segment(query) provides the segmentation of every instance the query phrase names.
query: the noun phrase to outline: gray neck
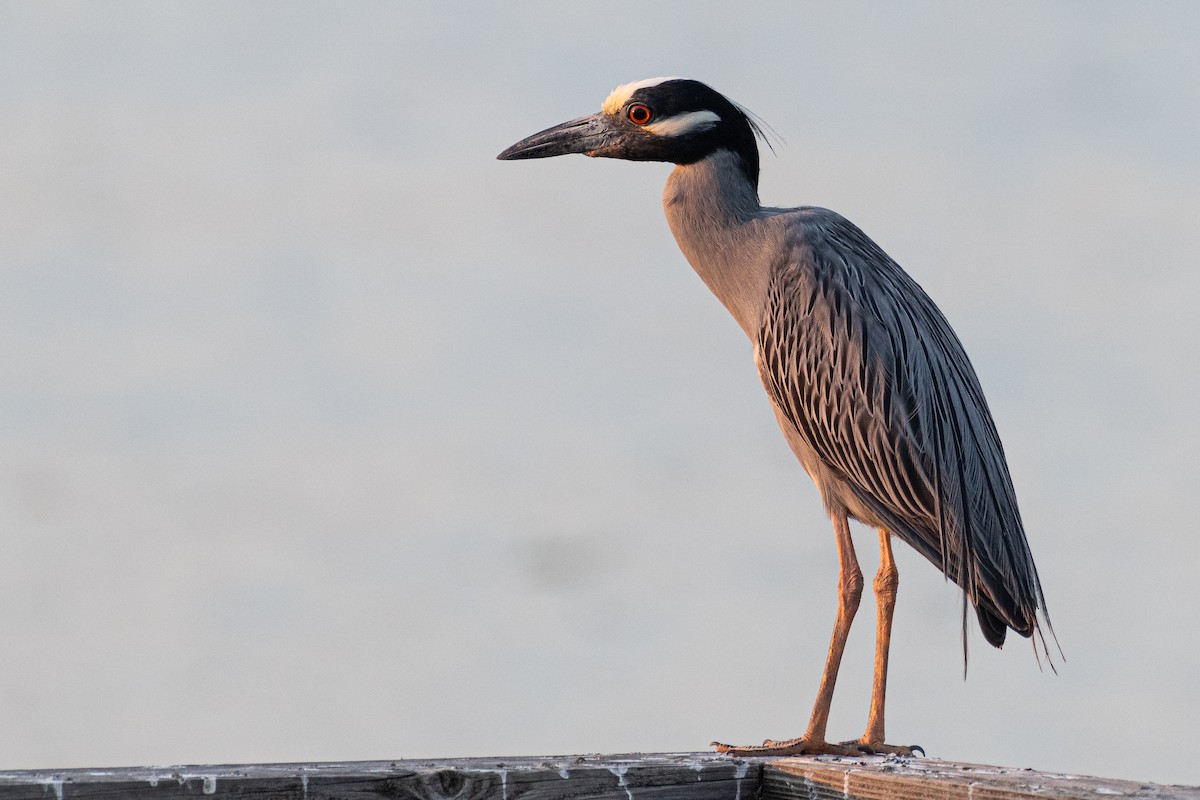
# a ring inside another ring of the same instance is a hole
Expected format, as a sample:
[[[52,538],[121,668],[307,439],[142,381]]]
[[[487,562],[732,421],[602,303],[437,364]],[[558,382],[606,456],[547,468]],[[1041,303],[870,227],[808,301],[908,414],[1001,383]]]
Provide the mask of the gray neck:
[[[681,250],[696,272],[752,339],[758,335],[763,302],[772,265],[768,257],[776,237],[770,235],[770,214],[762,209],[754,185],[740,166],[739,157],[726,150],[720,150],[698,162],[676,166],[668,179],[663,199],[667,220]]]

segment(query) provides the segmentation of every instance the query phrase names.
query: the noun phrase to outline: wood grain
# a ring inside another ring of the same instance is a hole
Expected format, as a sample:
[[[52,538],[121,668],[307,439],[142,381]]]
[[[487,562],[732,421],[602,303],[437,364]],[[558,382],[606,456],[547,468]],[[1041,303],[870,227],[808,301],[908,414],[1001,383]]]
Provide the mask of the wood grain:
[[[39,800],[70,800],[74,798],[141,798],[194,797],[315,800],[385,798],[400,800],[629,800],[667,800],[684,797],[700,800],[753,800],[761,783],[761,765],[705,754],[651,754],[413,760],[378,762],[154,767],[111,769],[14,771],[0,772],[0,800],[31,798]]]
[[[1036,771],[1032,769],[998,767],[925,759],[874,756],[861,758],[829,757],[774,759],[764,768],[761,800],[882,800],[896,798],[903,800],[1024,800],[1028,798],[1047,800],[1110,800],[1115,797],[1141,798],[1145,800],[1200,800],[1200,787],[1172,786]]]
[[[819,757],[732,759],[710,753],[680,753],[376,761],[329,763],[194,766],[0,771],[0,800],[72,800],[76,798],[156,798],[193,797],[312,800],[628,800],[1026,800],[1113,800],[1114,796],[1150,800],[1200,800],[1200,787],[1171,786],[922,759],[874,756],[853,758]]]

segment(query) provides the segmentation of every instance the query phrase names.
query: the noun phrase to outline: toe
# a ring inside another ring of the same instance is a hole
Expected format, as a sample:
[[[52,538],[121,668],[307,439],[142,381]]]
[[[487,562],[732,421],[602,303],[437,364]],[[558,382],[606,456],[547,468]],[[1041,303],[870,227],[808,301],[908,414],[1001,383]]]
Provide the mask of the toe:
[[[914,756],[919,753],[924,758],[925,752],[919,745],[905,746],[895,746],[880,742],[868,743],[859,740],[858,745],[863,751],[869,754],[886,755]]]
[[[735,746],[713,741],[711,745],[720,753],[724,753],[733,756],[764,756],[797,755],[814,752],[810,749],[807,741],[801,737],[796,739],[781,741],[766,739],[762,745],[742,746]]]

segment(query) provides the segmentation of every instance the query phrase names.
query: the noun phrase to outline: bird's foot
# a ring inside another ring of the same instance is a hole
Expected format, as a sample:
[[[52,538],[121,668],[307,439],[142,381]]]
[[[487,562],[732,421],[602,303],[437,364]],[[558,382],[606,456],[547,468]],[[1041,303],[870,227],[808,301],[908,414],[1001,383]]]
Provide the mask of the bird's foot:
[[[842,743],[850,746],[857,747],[861,753],[883,755],[887,754],[905,756],[915,756],[919,753],[923,758],[926,754],[924,750],[920,745],[902,746],[891,745],[878,741],[868,741],[864,737],[857,740]]]
[[[765,739],[762,745],[735,746],[713,741],[711,744],[718,752],[738,757],[743,756],[829,755],[853,756],[890,754],[905,756],[925,755],[924,749],[917,745],[909,746],[896,746],[878,742],[868,742],[861,740],[833,743],[803,737],[787,740],[779,740]]]
[[[870,752],[856,742],[834,743],[803,737],[780,741],[768,739],[761,745],[735,746],[717,742],[710,743],[718,752],[736,756],[771,756],[828,754],[832,755],[859,756]]]

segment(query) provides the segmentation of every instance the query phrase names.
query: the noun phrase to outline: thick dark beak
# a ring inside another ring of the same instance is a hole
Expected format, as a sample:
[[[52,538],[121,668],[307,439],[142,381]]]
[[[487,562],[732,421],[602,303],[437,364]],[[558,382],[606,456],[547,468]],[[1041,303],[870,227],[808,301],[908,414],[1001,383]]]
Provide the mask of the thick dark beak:
[[[603,114],[593,114],[549,128],[526,138],[508,148],[496,157],[501,160],[510,160],[540,158],[576,153],[590,154],[607,144],[613,133]]]

